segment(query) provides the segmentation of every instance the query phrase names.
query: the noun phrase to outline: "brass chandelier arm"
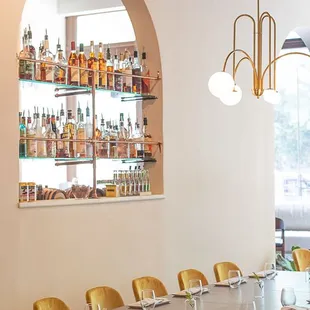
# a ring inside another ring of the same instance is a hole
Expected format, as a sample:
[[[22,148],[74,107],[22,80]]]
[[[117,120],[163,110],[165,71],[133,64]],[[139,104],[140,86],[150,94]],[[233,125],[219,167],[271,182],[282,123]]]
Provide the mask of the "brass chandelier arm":
[[[265,74],[266,76],[266,73],[272,65],[278,61],[278,60],[287,56],[294,55],[306,56],[306,57],[310,58],[310,54],[308,54],[300,52],[289,52],[291,53],[284,54],[277,57],[267,65],[262,75],[262,83],[263,85]]]
[[[249,61],[251,65],[253,70],[254,80],[254,86],[258,78],[257,73],[255,65],[253,61],[248,53],[241,49],[236,49],[232,51],[227,55],[227,56],[224,62],[223,68],[223,72],[226,72],[226,69],[228,61],[231,56],[232,55],[238,52],[239,52],[245,55],[244,59],[245,58]],[[235,76],[235,70],[234,68],[233,76]]]
[[[259,21],[262,26],[263,24],[265,19],[268,18],[269,22],[269,63],[271,63],[273,59],[277,58],[276,53],[276,43],[277,35],[276,22],[274,18],[268,13],[270,12],[265,12],[261,14],[260,21]],[[273,65],[273,89],[276,89],[276,62],[274,62]],[[272,69],[270,65],[269,70],[269,89],[272,89]],[[272,54],[272,44],[273,46],[273,57]],[[273,36],[273,42],[272,39],[272,34]],[[273,34],[272,31],[272,27],[273,29]]]
[[[248,59],[247,57],[242,57],[244,58],[241,58],[235,67],[234,73],[233,77],[235,81],[235,77],[239,68],[240,64],[245,60],[249,60]]]
[[[237,29],[237,25],[239,20],[244,17],[247,18],[248,18],[252,21],[253,25],[253,52],[254,66],[256,66],[256,40],[255,36],[256,30],[256,22],[254,18],[251,15],[247,14],[241,14],[236,18],[234,22],[233,39],[233,50],[236,50]],[[235,72],[236,64],[236,55],[234,52],[233,57],[233,72]]]

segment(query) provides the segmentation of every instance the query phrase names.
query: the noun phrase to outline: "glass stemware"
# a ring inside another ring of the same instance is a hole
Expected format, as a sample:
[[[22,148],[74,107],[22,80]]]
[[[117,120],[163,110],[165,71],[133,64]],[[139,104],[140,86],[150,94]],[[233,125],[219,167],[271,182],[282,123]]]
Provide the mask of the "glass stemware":
[[[141,301],[140,301],[142,309],[145,310],[149,310],[154,309],[156,301],[155,293],[154,290],[150,289],[143,289],[141,293]]]
[[[191,279],[193,280],[189,280],[189,292],[193,295],[197,296],[201,296],[202,294],[202,284],[201,280],[197,279]]]
[[[282,306],[291,306],[296,304],[296,296],[293,288],[287,287],[288,288],[283,288],[281,292],[281,302]]]
[[[273,263],[265,263],[264,274],[265,278],[269,280],[274,279],[275,275],[276,275],[276,271],[275,264]]]
[[[240,285],[242,280],[241,278],[241,274],[239,270],[229,270],[228,275],[228,283],[231,288],[238,288]]]

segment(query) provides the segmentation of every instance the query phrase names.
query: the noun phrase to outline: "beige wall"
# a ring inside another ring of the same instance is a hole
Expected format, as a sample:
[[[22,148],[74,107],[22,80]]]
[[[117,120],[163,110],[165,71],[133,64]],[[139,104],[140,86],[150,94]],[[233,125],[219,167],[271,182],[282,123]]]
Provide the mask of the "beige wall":
[[[245,273],[258,269],[273,256],[273,122],[272,108],[262,101],[258,101],[250,95],[249,67],[245,66],[240,71],[238,82],[244,89],[244,98],[241,104],[234,108],[226,108],[207,92],[207,82],[210,75],[221,68],[223,59],[231,45],[231,28],[233,19],[238,13],[247,12],[254,13],[254,1],[242,0],[168,0],[146,0],[157,31],[162,61],[164,108],[164,134],[165,156],[164,160],[165,200],[139,203],[116,204],[90,207],[20,210],[16,208],[18,174],[17,123],[18,103],[15,54],[19,25],[24,0],[15,0],[13,5],[6,4],[0,14],[3,25],[0,29],[0,51],[3,73],[0,77],[3,115],[0,127],[2,133],[2,147],[0,167],[2,174],[0,192],[2,197],[0,234],[1,248],[0,262],[1,286],[1,305],[3,309],[22,310],[31,309],[32,300],[48,295],[56,295],[65,300],[74,309],[83,309],[83,298],[86,288],[102,284],[111,285],[120,291],[126,302],[133,301],[130,279],[146,274],[156,275],[163,280],[171,292],[177,289],[176,272],[183,268],[192,267],[200,269],[213,281],[212,267],[215,262],[222,260],[231,260],[237,262]],[[286,34],[297,26],[308,26],[309,1],[305,0],[276,0],[271,4],[266,0],[262,0],[262,7],[273,12],[279,23],[279,46],[283,41]],[[127,1],[128,10],[138,10],[144,7],[139,0]],[[240,36],[240,43],[247,48],[248,38],[244,26]]]

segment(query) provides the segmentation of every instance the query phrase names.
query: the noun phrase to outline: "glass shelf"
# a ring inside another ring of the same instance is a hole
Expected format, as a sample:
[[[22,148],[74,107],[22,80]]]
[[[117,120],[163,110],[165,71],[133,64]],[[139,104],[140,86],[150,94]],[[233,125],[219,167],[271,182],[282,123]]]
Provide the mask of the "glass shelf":
[[[99,92],[110,93],[112,98],[119,98],[123,101],[142,100],[154,100],[158,99],[157,97],[153,95],[124,92],[120,92],[112,90],[109,90],[101,88],[96,88],[96,92]],[[68,89],[69,93],[72,88],[72,91],[86,90],[91,91],[91,87],[76,86],[64,84],[60,84],[48,82],[33,80],[19,79],[22,85],[29,85],[33,84],[38,85],[46,85],[50,86],[54,88],[58,88],[60,92],[63,88],[64,88]]]
[[[19,157],[20,160],[31,160],[35,161],[40,160],[52,160],[56,162],[64,162],[69,161],[67,162],[82,161],[90,161],[94,159],[92,158],[57,158],[37,157]],[[96,158],[96,160],[103,160],[120,161],[123,163],[142,163],[140,162],[149,163],[147,162],[154,163],[158,161],[155,158],[151,157],[149,158]]]

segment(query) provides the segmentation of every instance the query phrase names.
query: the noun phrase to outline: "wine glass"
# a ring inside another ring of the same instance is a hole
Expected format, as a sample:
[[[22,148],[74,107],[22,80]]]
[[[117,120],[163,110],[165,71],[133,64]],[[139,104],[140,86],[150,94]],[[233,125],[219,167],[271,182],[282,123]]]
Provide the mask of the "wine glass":
[[[155,294],[154,290],[150,289],[143,289],[141,293],[141,301],[140,301],[142,309],[145,310],[147,310],[154,309],[156,301]]]
[[[265,278],[269,280],[273,279],[275,277],[276,271],[275,264],[273,263],[265,263],[264,274]]]
[[[241,283],[241,274],[239,270],[229,270],[228,275],[228,283],[231,288],[238,288]]]
[[[281,292],[281,302],[282,306],[288,306],[295,305],[296,303],[296,296],[293,288],[289,287],[285,288],[283,288]]]
[[[189,280],[189,291],[192,295],[201,296],[202,294],[202,283],[200,279],[191,279],[193,280]]]

